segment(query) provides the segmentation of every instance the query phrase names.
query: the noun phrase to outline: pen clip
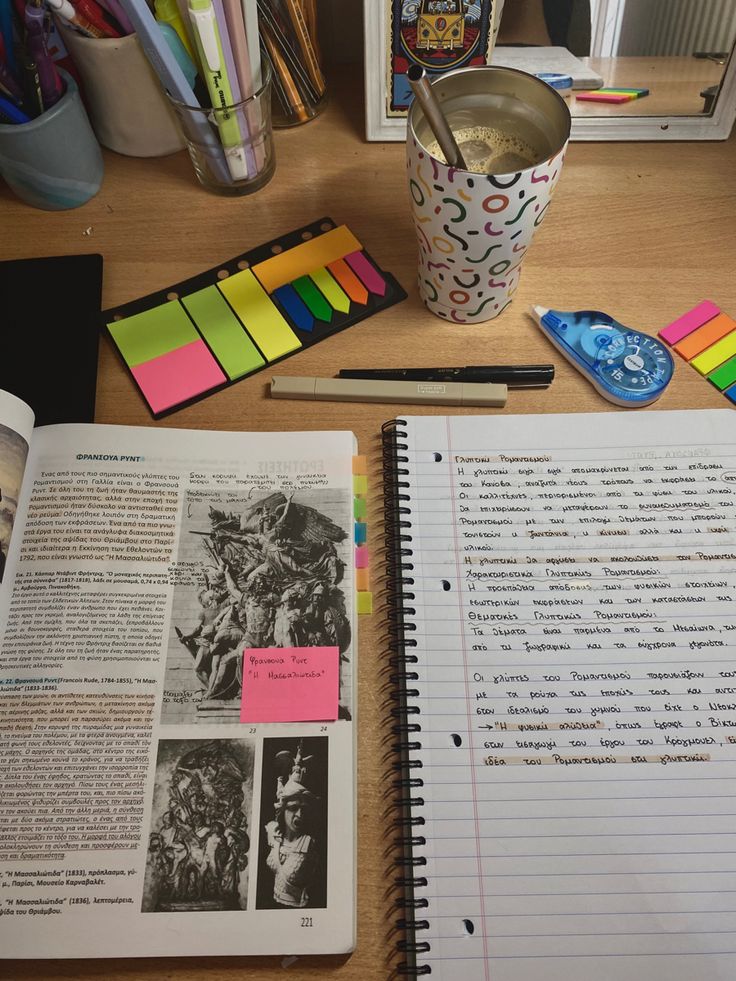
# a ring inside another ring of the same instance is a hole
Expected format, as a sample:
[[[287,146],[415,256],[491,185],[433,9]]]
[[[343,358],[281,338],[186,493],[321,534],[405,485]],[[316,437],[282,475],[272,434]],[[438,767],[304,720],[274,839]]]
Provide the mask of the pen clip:
[[[221,67],[215,15],[213,8],[210,6],[204,9],[195,9],[189,8],[190,17],[197,30],[202,47],[204,57],[211,72],[219,72]]]

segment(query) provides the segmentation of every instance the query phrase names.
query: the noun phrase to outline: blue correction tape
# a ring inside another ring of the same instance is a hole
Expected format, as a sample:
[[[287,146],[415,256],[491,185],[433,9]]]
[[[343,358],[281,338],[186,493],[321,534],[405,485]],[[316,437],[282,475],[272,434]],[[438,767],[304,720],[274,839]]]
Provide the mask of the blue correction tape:
[[[625,326],[603,312],[590,310],[570,312],[555,311],[541,306],[533,306],[530,311],[532,317],[550,341],[583,376],[587,378],[601,395],[614,404],[627,407],[645,406],[657,400],[673,377],[674,366],[671,354],[656,338]]]

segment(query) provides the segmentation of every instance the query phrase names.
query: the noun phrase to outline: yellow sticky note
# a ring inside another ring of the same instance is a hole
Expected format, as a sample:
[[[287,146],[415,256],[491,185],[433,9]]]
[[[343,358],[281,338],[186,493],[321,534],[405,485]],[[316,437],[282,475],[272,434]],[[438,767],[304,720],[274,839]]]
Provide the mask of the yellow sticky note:
[[[357,592],[356,608],[359,615],[364,614],[371,614],[373,611],[373,596],[371,592],[365,591]]]
[[[218,287],[268,362],[297,350],[302,346],[301,342],[254,276],[250,270],[244,270],[216,283]]]
[[[712,370],[736,354],[736,330],[732,332],[708,348],[702,353],[693,358],[690,363],[697,371],[704,375],[708,374]]]
[[[368,489],[368,480],[367,476],[359,475],[353,475],[353,491],[355,495],[362,496],[366,496]]]

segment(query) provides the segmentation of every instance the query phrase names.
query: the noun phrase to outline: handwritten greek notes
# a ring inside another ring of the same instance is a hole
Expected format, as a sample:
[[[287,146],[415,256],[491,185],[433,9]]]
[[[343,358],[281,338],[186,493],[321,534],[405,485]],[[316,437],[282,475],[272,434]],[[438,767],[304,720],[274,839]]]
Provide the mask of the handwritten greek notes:
[[[479,727],[492,734],[484,743],[487,765],[560,765],[566,767],[611,763],[663,765],[731,757],[736,727],[736,459],[718,460],[707,448],[669,447],[665,453],[654,447],[634,452],[623,445],[594,453],[456,454],[449,478],[458,497],[462,603],[474,713]]]
[[[429,965],[446,957],[463,977],[483,978],[476,965],[493,962],[492,976],[517,980],[548,974],[573,981],[604,975],[616,981],[736,977],[736,826],[733,815],[736,796],[736,429],[733,413],[716,411],[505,418],[459,417],[410,419],[406,425],[409,468],[406,505],[411,516],[412,654],[416,654],[416,720],[421,723],[423,797],[429,860],[422,874],[442,892],[429,900],[438,927],[468,918],[475,923],[473,938],[430,935]]]
[[[254,723],[297,722],[308,721],[331,721],[338,718],[339,652],[338,647],[300,647],[285,648],[245,649],[243,657],[243,680],[240,722]]]

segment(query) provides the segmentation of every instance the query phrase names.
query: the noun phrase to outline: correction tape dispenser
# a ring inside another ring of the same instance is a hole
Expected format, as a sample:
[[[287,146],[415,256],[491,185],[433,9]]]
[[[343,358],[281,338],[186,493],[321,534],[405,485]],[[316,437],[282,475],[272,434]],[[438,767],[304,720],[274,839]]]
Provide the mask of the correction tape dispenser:
[[[550,341],[604,398],[619,406],[638,407],[650,404],[658,399],[673,377],[674,366],[671,354],[656,338],[623,325],[606,313],[590,310],[570,312],[557,311],[534,305],[530,310],[531,316]]]

